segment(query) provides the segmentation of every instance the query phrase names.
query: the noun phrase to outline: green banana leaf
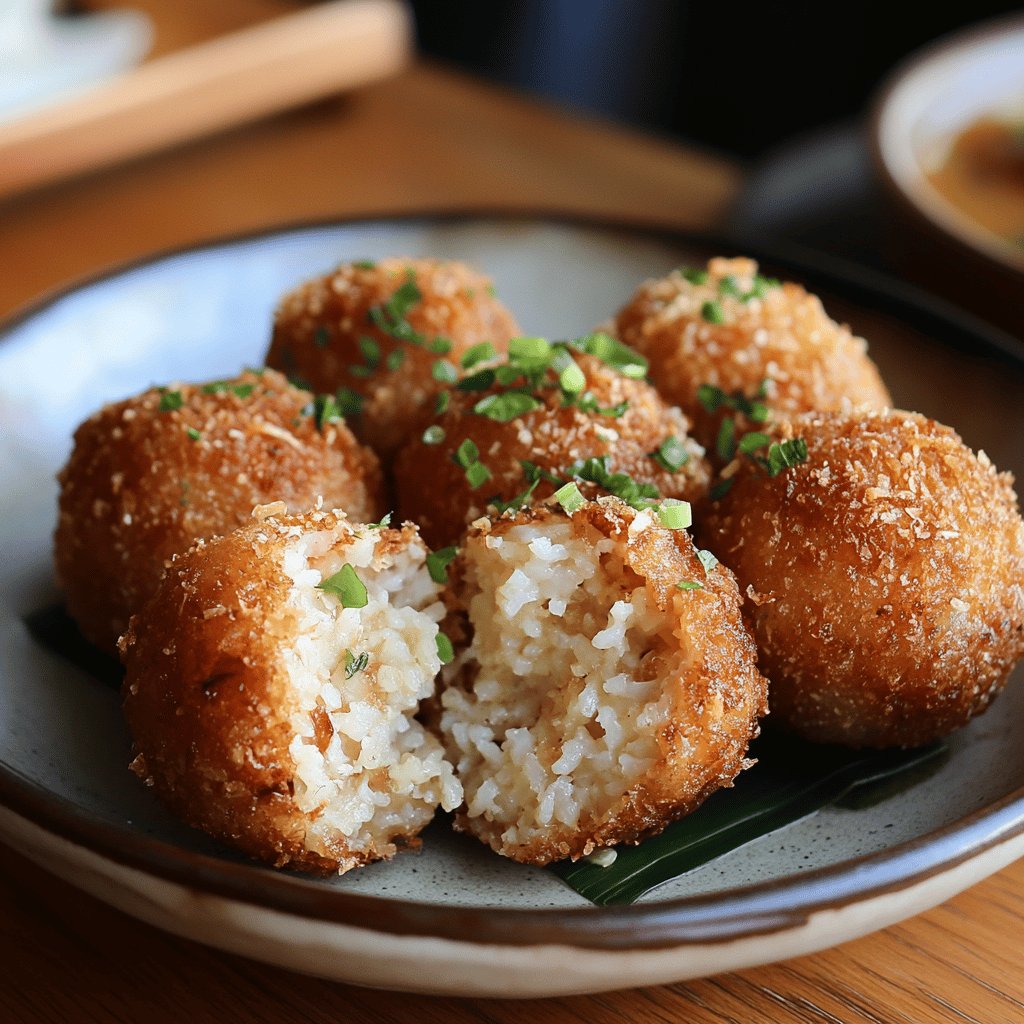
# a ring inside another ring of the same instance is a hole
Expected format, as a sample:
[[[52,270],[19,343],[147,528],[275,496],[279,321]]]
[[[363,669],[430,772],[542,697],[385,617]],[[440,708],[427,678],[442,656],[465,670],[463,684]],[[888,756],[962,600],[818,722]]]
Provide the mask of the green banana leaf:
[[[855,751],[840,747],[811,744],[776,732],[768,732],[752,744],[750,753],[759,763],[740,775],[734,787],[714,794],[695,812],[669,826],[664,832],[635,846],[617,846],[615,861],[605,868],[586,859],[559,862],[549,868],[580,894],[598,906],[632,903],[652,889],[741,846],[807,816],[828,805],[865,807],[914,784],[939,767],[948,752],[944,742],[913,750]]]

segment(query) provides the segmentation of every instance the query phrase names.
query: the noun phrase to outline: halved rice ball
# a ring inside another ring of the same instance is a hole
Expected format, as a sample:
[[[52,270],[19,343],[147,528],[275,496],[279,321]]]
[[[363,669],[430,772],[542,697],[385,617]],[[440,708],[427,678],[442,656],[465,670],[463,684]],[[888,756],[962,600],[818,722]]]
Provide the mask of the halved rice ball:
[[[544,507],[519,512],[513,519],[478,522],[468,536],[452,577],[470,641],[445,671],[438,725],[466,795],[455,824],[509,858],[536,864],[585,855],[599,847],[636,842],[691,811],[746,767],[745,752],[766,709],[766,682],[756,668],[756,651],[740,617],[740,596],[730,571],[699,555],[686,532],[660,527],[656,511],[637,512],[612,497],[580,506],[572,515]]]
[[[185,821],[263,861],[319,873],[342,872],[419,844],[416,837],[440,806],[451,810],[463,794],[439,743],[415,718],[420,702],[432,695],[438,669],[438,623],[445,611],[425,564],[426,550],[410,524],[399,530],[350,524],[339,511],[289,515],[272,507],[261,511],[263,518],[223,538],[199,544],[175,560],[153,601],[135,617],[120,646],[125,665],[124,706],[134,746],[133,770]]]

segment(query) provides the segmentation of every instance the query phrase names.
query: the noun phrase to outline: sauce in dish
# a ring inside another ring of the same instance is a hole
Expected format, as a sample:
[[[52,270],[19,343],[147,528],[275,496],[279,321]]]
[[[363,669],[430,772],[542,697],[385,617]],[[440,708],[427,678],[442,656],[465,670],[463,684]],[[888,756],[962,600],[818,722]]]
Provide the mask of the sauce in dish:
[[[929,176],[929,181],[946,200],[982,227],[1019,248],[1024,249],[1024,120],[1008,121],[985,117],[976,121],[958,135],[942,166]]]

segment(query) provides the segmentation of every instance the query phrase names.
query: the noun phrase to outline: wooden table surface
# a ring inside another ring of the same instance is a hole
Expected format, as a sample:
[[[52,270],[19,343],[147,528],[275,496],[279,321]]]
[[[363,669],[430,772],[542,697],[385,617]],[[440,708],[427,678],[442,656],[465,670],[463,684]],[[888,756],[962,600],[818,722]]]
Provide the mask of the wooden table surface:
[[[0,204],[0,315],[75,277],[155,250],[289,220],[411,210],[490,206],[579,211],[703,228],[715,226],[741,181],[738,167],[696,151],[564,114],[423,63],[393,80],[206,141]],[[1020,862],[928,914],[832,950],[786,963],[674,986],[529,1003],[420,997],[364,990],[298,976],[165,935],[95,901],[0,847],[0,1021],[204,1023],[246,1021],[316,1024],[343,1020],[488,1022],[563,1021],[811,1022],[893,1024],[954,1021],[987,1024],[1024,1021],[1024,862]],[[288,10],[276,0],[132,0],[154,14],[160,52]]]

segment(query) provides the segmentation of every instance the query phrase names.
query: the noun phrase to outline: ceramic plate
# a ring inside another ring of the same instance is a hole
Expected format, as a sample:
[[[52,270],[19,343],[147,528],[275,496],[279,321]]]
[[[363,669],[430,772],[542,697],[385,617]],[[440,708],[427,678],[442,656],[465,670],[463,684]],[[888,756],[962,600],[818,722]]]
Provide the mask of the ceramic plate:
[[[323,976],[369,985],[458,994],[551,995],[675,981],[807,953],[887,925],[938,903],[1024,853],[1024,754],[1017,725],[1024,713],[1024,686],[1012,684],[990,712],[951,738],[949,759],[924,782],[863,810],[828,808],[689,872],[627,907],[595,909],[550,872],[506,862],[437,821],[426,835],[423,851],[324,882],[254,866],[172,820],[127,770],[128,748],[116,691],[33,641],[23,616],[55,602],[50,549],[56,498],[54,475],[68,454],[73,427],[99,404],[167,380],[220,378],[263,359],[274,300],[286,289],[342,260],[398,254],[459,257],[487,269],[527,332],[564,337],[584,333],[626,301],[640,280],[723,250],[722,243],[645,229],[515,217],[467,216],[411,218],[299,227],[175,253],[88,282],[42,303],[7,326],[0,350],[0,725],[0,832],[8,843],[79,887],[160,927],[230,950]],[[1024,476],[1024,368],[998,352],[1001,342],[940,307],[908,299],[896,287],[766,260],[767,272],[800,279],[822,295],[833,314],[866,335],[899,404],[952,422],[972,446],[985,448],[998,465]]]

